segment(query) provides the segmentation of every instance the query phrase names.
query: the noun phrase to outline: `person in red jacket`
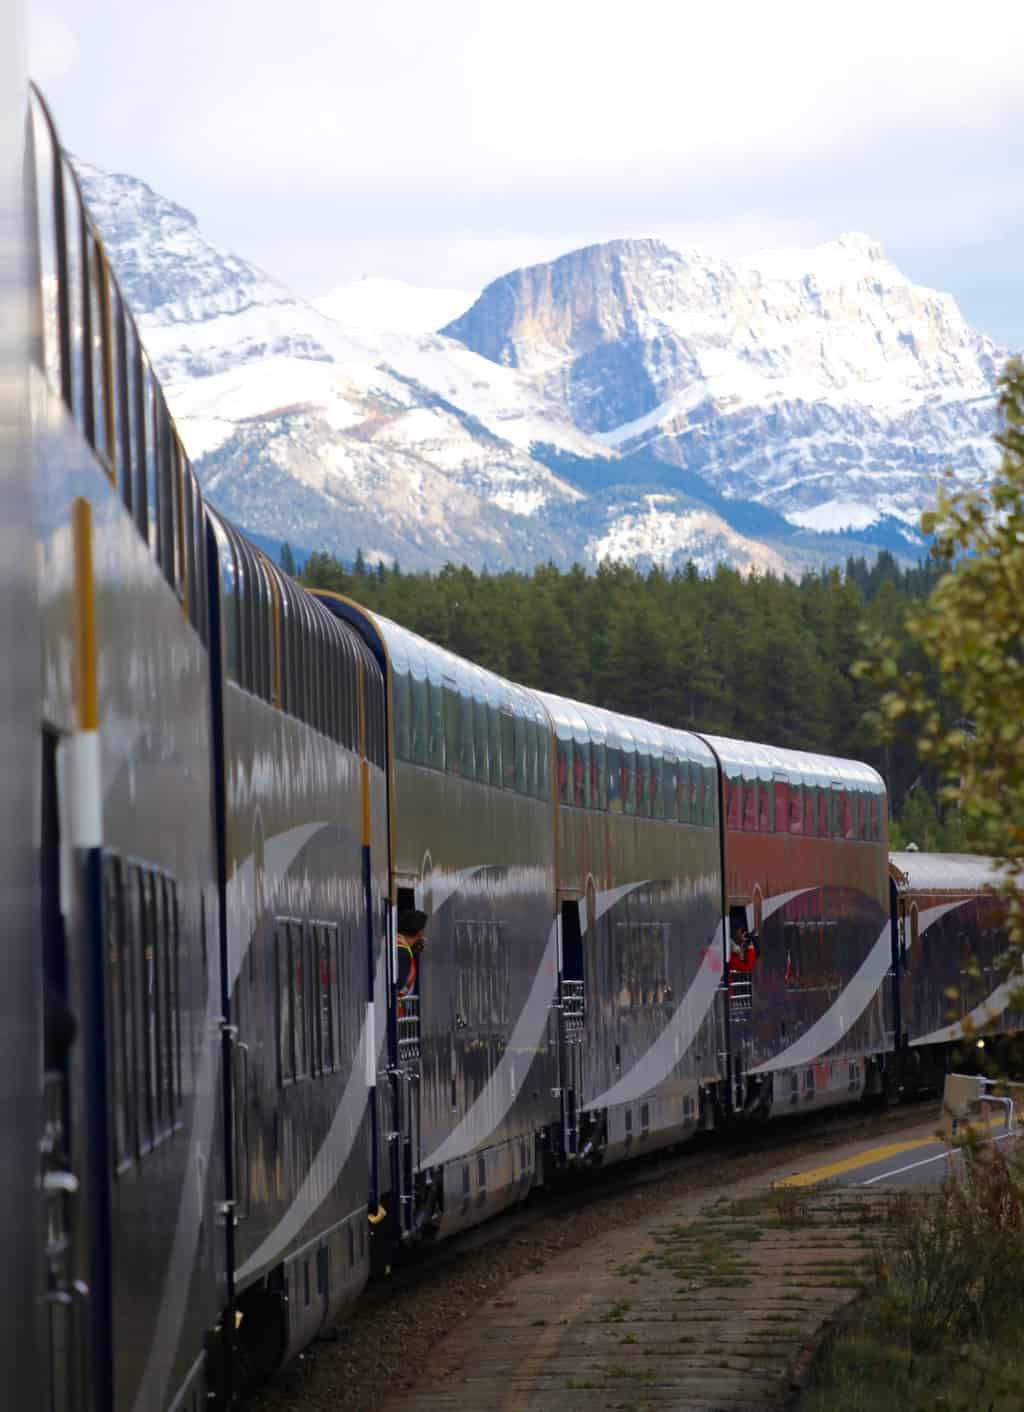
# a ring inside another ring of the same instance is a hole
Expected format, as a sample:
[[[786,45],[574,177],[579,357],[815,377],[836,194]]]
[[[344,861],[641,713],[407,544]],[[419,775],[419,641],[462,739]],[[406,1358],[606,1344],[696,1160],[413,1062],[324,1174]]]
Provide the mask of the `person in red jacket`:
[[[750,933],[745,925],[740,924],[732,930],[730,939],[728,964],[730,972],[741,973],[749,973],[753,971],[760,956],[760,941],[756,934]]]

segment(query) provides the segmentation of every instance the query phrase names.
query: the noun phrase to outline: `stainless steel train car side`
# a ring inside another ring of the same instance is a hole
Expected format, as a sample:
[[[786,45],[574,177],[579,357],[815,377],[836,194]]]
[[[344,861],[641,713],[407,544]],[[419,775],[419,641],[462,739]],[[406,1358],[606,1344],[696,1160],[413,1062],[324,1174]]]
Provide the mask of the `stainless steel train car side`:
[[[963,854],[931,854],[911,851],[892,853],[890,862],[898,983],[900,1074],[905,1088],[940,1085],[950,1046],[968,1046],[1020,1031],[1023,1018],[1019,1004],[1024,988],[1024,977],[1008,970],[1005,900],[992,891],[1005,877],[988,858]]]
[[[555,928],[553,806],[550,796],[550,734],[546,715],[532,694],[447,652],[390,622],[336,599],[324,598],[358,626],[387,668],[389,684],[394,893],[397,907],[420,905],[430,917],[418,988],[418,1036],[397,1059],[397,1111],[408,1158],[396,1194],[407,1197],[400,1233],[448,1233],[480,1220],[522,1197],[535,1180],[536,1137],[558,1121],[555,1013],[558,941]]]
[[[783,1114],[850,1100],[883,1082],[878,1058],[894,1044],[892,945],[888,899],[885,785],[873,768],[855,762],[704,735],[719,760],[723,795],[723,843],[728,912],[760,932],[761,954],[751,972],[730,974],[730,1039],[736,1105],[749,1111]]]
[[[302,1348],[364,1285],[370,1265],[368,1206],[372,1181],[372,1104],[377,1048],[372,1005],[376,973],[383,968],[388,876],[383,675],[359,636],[284,575],[215,514],[207,512],[217,591],[214,642],[223,783],[225,1004],[231,1021],[233,1258],[243,1379],[251,1379]]]
[[[14,7],[0,11],[0,652],[4,665],[0,715],[0,883],[3,899],[3,984],[0,988],[0,1112],[3,1116],[0,1146],[0,1257],[4,1274],[0,1295],[0,1356],[6,1399],[15,1407],[44,1407],[49,1390],[45,1304],[44,1223],[39,1179],[44,1050],[40,898],[40,641],[32,486],[33,447],[28,384],[34,351],[30,290],[35,286],[33,219],[25,138],[27,84]],[[53,1173],[63,1170],[60,1154],[54,1153]]]
[[[712,752],[699,738],[544,693],[537,693],[552,719],[556,743],[557,879],[561,935],[561,1091],[565,1159],[611,1161],[679,1141],[710,1119],[715,1088],[724,1078],[722,887],[719,838],[717,770]]]
[[[131,1412],[204,1406],[207,1386],[203,1338],[222,1308],[225,1286],[222,1234],[215,1219],[222,1172],[212,799],[209,680],[199,491],[65,156],[41,103],[32,104],[41,364],[31,369],[32,447],[42,640],[42,706],[39,739],[45,966],[48,1004],[65,1044],[52,1055],[47,1079],[48,1271],[50,1290],[52,1405]]]

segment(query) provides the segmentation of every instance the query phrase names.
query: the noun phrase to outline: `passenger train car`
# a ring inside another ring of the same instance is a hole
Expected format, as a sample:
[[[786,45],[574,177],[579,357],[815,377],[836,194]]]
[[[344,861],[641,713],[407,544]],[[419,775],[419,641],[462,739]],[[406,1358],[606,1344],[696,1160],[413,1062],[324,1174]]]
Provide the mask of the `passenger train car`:
[[[991,1011],[1002,1028],[1018,1027],[994,968],[1002,942],[983,860],[887,859],[885,786],[865,765],[664,728],[504,681],[344,599],[302,590],[206,504],[43,103],[31,97],[25,183],[16,183],[34,333],[0,386],[22,460],[5,475],[25,544],[6,535],[4,641],[18,695],[8,714],[19,752],[8,799],[32,845],[31,890],[15,828],[3,864],[10,964],[4,996],[4,1251],[9,1253],[1,1336],[16,1338],[12,1382],[20,1406],[107,1412],[197,1412],[214,1400],[224,1405],[307,1342],[406,1244],[444,1237],[522,1199],[539,1182],[685,1140],[697,1130],[885,1093],[943,1065],[946,1045]],[[416,993],[396,1003],[396,915],[415,904],[431,916]],[[962,995],[952,1022],[941,1007],[949,984]],[[757,948],[733,945],[742,925],[758,933]],[[27,653],[39,670],[15,676]]]
[[[1005,877],[988,858],[963,854],[926,854],[910,851],[892,853],[890,864],[893,934],[898,982],[893,993],[895,1016],[899,1034],[900,1082],[905,1088],[935,1087],[944,1072],[949,1045],[964,1041],[989,1043],[1003,1035],[1020,1033],[1023,1020],[1020,1003],[1024,996],[1021,976],[1006,973],[1005,902],[992,891]]]

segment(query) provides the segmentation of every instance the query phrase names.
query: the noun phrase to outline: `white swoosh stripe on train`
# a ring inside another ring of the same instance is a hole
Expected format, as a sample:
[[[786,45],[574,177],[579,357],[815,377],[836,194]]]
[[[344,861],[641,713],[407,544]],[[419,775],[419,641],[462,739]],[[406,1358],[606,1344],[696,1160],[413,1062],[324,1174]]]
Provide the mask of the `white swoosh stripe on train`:
[[[879,936],[855,974],[826,1012],[797,1040],[775,1057],[750,1069],[751,1074],[771,1072],[809,1062],[822,1056],[835,1046],[865,1011],[889,973],[892,963],[891,923],[887,920]],[[952,903],[921,913],[921,920],[927,926],[958,903]]]
[[[711,1008],[722,980],[722,943],[723,927],[719,922],[715,938],[706,948],[695,976],[667,1026],[635,1065],[608,1090],[583,1105],[584,1111],[602,1108],[637,1099],[657,1086],[675,1067],[689,1048]]]
[[[332,1192],[339,1176],[349,1158],[361,1125],[367,1102],[367,1046],[370,1041],[370,1028],[364,1019],[345,1089],[323,1142],[318,1150],[294,1199],[284,1216],[260,1245],[237,1271],[237,1280],[242,1283],[276,1261]],[[379,994],[384,982],[384,955],[382,947],[378,960],[375,977],[375,993]]]
[[[430,1167],[450,1162],[474,1150],[499,1125],[515,1103],[529,1068],[529,1061],[524,1065],[520,1062],[518,1078],[516,1072],[516,1060],[535,1053],[544,1035],[556,993],[558,952],[560,941],[560,916],[552,922],[545,948],[530,991],[502,1056],[480,1094],[451,1134],[421,1163],[421,1167]],[[643,880],[597,894],[595,912],[598,919],[627,894],[648,884],[649,880]],[[581,916],[581,928],[587,919]]]
[[[1019,993],[1024,983],[1024,972],[1019,972],[1000,985],[964,1018],[911,1041],[911,1047],[948,1042],[964,1038],[964,1025],[968,1023],[975,1032],[998,1018],[1009,1006],[1014,993]],[[939,917],[974,900],[970,898],[921,912],[918,920],[919,936],[923,934]]]
[[[152,1406],[163,1404],[181,1333],[199,1234],[199,1217],[195,1183],[187,1178],[182,1185],[176,1226],[155,1328],[133,1412],[151,1412]],[[216,1076],[220,1063],[220,1046],[216,1039],[221,1012],[219,979],[216,967],[211,967],[204,1021],[209,1040],[202,1046],[190,1140],[193,1151],[210,1153],[218,1098]],[[267,840],[264,846],[266,889],[267,904],[308,839],[326,825],[318,824],[286,831]],[[232,948],[229,935],[229,967],[232,986],[238,975],[250,938]],[[229,883],[229,890],[243,871],[254,875],[254,861],[251,854]]]

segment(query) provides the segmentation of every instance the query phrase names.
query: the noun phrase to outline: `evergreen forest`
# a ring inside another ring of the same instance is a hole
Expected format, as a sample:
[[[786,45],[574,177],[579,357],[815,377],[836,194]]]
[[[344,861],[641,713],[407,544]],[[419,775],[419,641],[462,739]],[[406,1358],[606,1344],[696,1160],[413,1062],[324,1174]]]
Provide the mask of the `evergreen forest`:
[[[743,574],[720,566],[711,577],[701,577],[694,566],[669,574],[655,567],[644,573],[624,564],[603,565],[594,573],[539,565],[532,574],[479,572],[450,565],[437,574],[366,565],[361,554],[350,566],[320,551],[305,563],[300,582],[340,593],[445,647],[512,680],[669,725],[864,760],[878,768],[889,784],[891,846],[954,851],[966,847],[959,814],[936,805],[937,781],[918,756],[914,732],[881,745],[874,726],[879,689],[850,670],[864,654],[865,635],[882,629],[899,645],[901,662],[928,675],[930,668],[902,626],[909,606],[928,595],[945,569],[931,560],[908,570],[885,551],[870,565],[862,558],[800,580]],[[287,544],[281,554],[282,568],[294,573],[294,559]]]

